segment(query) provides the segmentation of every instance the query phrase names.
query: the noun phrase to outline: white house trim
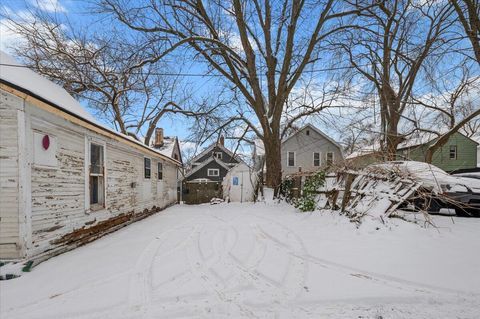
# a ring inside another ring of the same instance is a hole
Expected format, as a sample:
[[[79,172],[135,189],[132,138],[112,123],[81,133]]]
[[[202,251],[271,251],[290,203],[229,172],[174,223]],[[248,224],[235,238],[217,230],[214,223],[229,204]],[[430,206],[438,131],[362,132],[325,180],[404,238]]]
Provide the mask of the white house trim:
[[[328,155],[331,154],[332,154],[332,163],[334,163],[335,159],[335,153],[331,151],[327,152],[326,151],[325,158],[325,163],[328,164]]]
[[[283,141],[282,140],[282,144],[289,140],[295,136],[299,133],[303,131],[304,129],[309,128],[313,130],[319,134],[339,148],[342,153],[342,148],[340,144],[339,144],[327,135],[317,128],[311,124],[306,124],[305,126],[301,128],[293,134],[291,135]]]
[[[220,170],[217,168],[208,168],[207,171],[207,176],[210,177],[219,177],[220,175]]]
[[[103,173],[104,185],[103,184],[104,192],[104,201],[103,208],[95,211],[96,212],[103,210],[107,208],[107,155],[107,146],[105,141],[88,135],[85,138],[86,143],[85,144],[85,202],[84,204],[86,213],[91,212],[90,199],[90,176],[91,144],[95,144],[99,145],[103,147],[103,165],[104,169]]]
[[[294,151],[287,151],[287,155],[286,158],[287,164],[286,162],[287,167],[295,167],[297,163],[296,154],[296,152]],[[289,154],[292,153],[293,153],[294,164],[293,165],[289,165]]]
[[[29,138],[27,138],[27,132],[31,132],[29,123],[28,125],[26,119],[24,110],[17,110],[18,140],[18,174],[19,180],[18,184],[19,200],[18,206],[19,212],[19,239],[21,246],[21,256],[25,256],[27,251],[32,245],[31,231],[32,227],[31,204],[31,173],[29,165],[30,165],[32,156],[29,151],[31,148],[26,146],[31,146],[31,142]]]
[[[312,166],[314,167],[320,167],[322,164],[321,156],[321,152],[315,152],[315,150],[312,154]],[[315,154],[319,154],[319,159],[318,157],[319,165],[317,166],[315,165]]]
[[[229,166],[220,160],[213,157],[208,160],[200,163],[192,170],[187,174],[186,173],[185,178],[187,178],[204,167],[204,166],[213,161],[217,162],[217,163],[228,171],[230,168]]]
[[[224,146],[220,144],[216,143],[213,143],[200,153],[191,160],[192,163],[203,163],[201,162],[197,162],[197,160],[201,158],[211,151],[216,147],[220,148],[222,150],[237,161],[240,162],[244,162],[236,156],[234,156],[234,154]]]
[[[151,180],[152,178],[152,158],[147,156],[144,156],[143,159],[143,179],[144,181]],[[145,159],[149,159],[150,163],[150,177],[145,177]]]

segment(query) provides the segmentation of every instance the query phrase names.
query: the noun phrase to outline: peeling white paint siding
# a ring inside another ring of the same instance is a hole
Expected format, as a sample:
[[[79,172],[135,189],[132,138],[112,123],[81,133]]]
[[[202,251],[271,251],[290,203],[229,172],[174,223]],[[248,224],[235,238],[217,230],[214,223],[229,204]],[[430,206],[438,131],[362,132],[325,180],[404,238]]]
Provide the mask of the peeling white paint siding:
[[[172,164],[120,141],[114,140],[37,107],[15,96],[0,90],[1,95],[0,156],[1,160],[0,175],[1,224],[0,229],[0,258],[13,258],[47,256],[73,248],[75,244],[61,239],[119,217],[125,216],[126,222],[133,221],[146,210],[151,213],[176,202],[176,166]],[[103,144],[105,149],[105,209],[90,211],[88,170],[89,160],[89,139]],[[32,143],[39,143],[38,134],[49,136],[55,150],[56,161],[49,161],[47,166],[35,163],[35,151],[42,152],[42,148],[36,149]],[[144,179],[144,156],[151,157],[151,179]],[[158,180],[157,161],[163,162],[163,181]],[[143,184],[149,184],[148,194],[144,194]],[[113,228],[121,225],[113,223]],[[100,229],[108,231],[107,226]],[[33,140],[35,132],[38,138]]]
[[[73,125],[64,120],[35,108],[27,103],[26,112],[30,114],[31,132],[27,135],[33,140],[33,132],[39,132],[53,137],[57,144],[56,148],[57,166],[47,167],[33,164],[31,172],[32,206],[32,247],[28,255],[37,255],[51,248],[50,241],[58,238],[59,234],[66,233],[82,226],[89,219],[84,210],[85,190],[84,186],[85,180],[84,162],[85,158],[84,149],[84,133],[80,127],[75,131]]]
[[[18,258],[22,256],[24,249],[20,234],[19,194],[18,132],[18,114],[23,111],[23,100],[6,92],[0,91],[0,258]]]

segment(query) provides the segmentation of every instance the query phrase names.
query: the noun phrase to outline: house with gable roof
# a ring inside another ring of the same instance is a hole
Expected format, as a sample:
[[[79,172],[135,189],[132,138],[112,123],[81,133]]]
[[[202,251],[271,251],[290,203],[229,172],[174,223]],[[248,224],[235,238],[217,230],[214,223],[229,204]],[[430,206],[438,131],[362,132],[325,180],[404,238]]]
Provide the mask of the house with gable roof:
[[[195,157],[190,162],[190,169],[186,173],[182,186],[182,197],[186,204],[196,204],[209,202],[213,198],[219,198],[223,197],[222,186],[222,182],[229,171],[238,164],[243,162],[239,158],[224,146],[224,139],[222,135],[217,142],[212,144]]]
[[[301,172],[313,172],[329,166],[342,163],[344,159],[341,145],[312,124],[307,124],[299,129],[282,141],[281,148],[282,177]],[[254,148],[253,159],[257,170],[259,169],[258,165],[268,165],[268,163],[264,163],[265,152],[263,142],[258,139],[254,141]]]
[[[0,260],[29,260],[35,264],[50,257],[90,242],[108,233],[153,214],[177,202],[177,185],[180,178],[181,162],[169,154],[165,155],[157,149],[146,145],[130,136],[122,134],[100,123],[77,101],[61,87],[15,61],[10,55],[0,51],[0,204]]]
[[[455,132],[443,145],[434,152],[431,164],[448,172],[452,172],[475,169],[479,164],[478,158],[480,145],[474,138],[468,137],[460,132]],[[438,139],[438,135],[429,133],[422,132],[413,137],[411,137],[400,143],[397,148],[396,160],[406,160],[424,162],[428,148]],[[361,168],[374,163],[383,162],[383,155],[380,149],[380,145],[376,143],[361,149],[347,156],[347,161],[351,167]]]
[[[164,155],[172,158],[183,164],[180,146],[177,136],[164,136],[164,132],[163,128],[155,128],[155,137],[151,147],[157,149],[160,153]]]
[[[224,140],[223,136],[217,142],[212,144],[195,157],[190,161],[191,169],[185,174],[185,181],[195,181],[193,180],[204,181],[221,182],[231,168],[242,161],[224,146]]]

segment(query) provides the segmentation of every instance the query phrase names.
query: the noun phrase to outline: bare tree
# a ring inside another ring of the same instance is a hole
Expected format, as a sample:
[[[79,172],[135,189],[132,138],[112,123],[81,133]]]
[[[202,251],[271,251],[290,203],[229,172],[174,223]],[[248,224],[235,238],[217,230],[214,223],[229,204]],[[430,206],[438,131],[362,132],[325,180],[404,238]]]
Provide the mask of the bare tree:
[[[188,116],[202,116],[208,113],[208,105],[192,103],[190,93],[182,87],[179,76],[163,76],[161,72],[168,69],[158,61],[170,51],[163,49],[162,44],[151,46],[129,42],[120,30],[109,29],[108,32],[91,34],[71,24],[58,13],[50,14],[31,8],[28,17],[8,16],[8,26],[24,40],[14,48],[15,53],[25,61],[28,66],[62,86],[71,94],[88,102],[89,107],[97,112],[104,121],[111,122],[118,131],[141,140],[140,136],[144,136],[144,144],[149,144],[155,128],[162,117],[168,114],[182,114]]]
[[[412,109],[413,107],[413,113],[424,110],[428,113],[421,116],[416,116],[416,119],[410,121],[414,124],[412,132],[417,131],[432,133],[437,136],[436,140],[427,150],[425,157],[426,162],[431,163],[434,153],[446,143],[452,135],[459,131],[463,131],[467,136],[471,136],[480,130],[480,119],[475,120],[480,114],[480,76],[474,74],[473,70],[475,66],[472,66],[467,57],[446,70],[439,70],[449,77],[440,76],[436,67],[433,67],[428,77],[430,85],[428,94],[413,98]],[[452,62],[452,56],[446,57]]]
[[[313,65],[322,58],[321,44],[333,34],[348,27],[343,21],[345,17],[357,14],[363,9],[363,2],[371,5],[372,1],[355,1],[355,6],[348,1],[336,1],[332,0],[312,1],[283,0],[278,2],[234,0],[226,1],[214,0],[207,3],[201,0],[148,0],[129,2],[118,0],[100,0],[103,12],[109,13],[133,30],[137,31],[149,39],[168,37],[175,48],[186,45],[194,58],[205,62],[208,71],[221,75],[224,80],[231,84],[243,99],[248,112],[232,110],[228,123],[243,122],[264,141],[267,164],[266,183],[277,189],[281,181],[281,156],[280,152],[281,120],[288,97],[306,71],[311,70]]]
[[[379,98],[381,127],[381,145],[386,159],[394,159],[398,144],[405,138],[398,129],[403,113],[408,105],[413,91],[422,71],[422,66],[427,58],[436,52],[448,42],[447,33],[453,21],[451,17],[453,10],[451,6],[442,2],[433,1],[395,0],[393,1],[381,1],[379,5],[362,12],[359,22],[359,28],[346,30],[337,45],[346,55],[349,62],[367,82],[367,86],[374,86]]]
[[[458,16],[459,20],[463,27],[466,35],[472,45],[473,50],[476,61],[480,64],[480,2],[477,0],[450,0],[450,3],[452,3]]]

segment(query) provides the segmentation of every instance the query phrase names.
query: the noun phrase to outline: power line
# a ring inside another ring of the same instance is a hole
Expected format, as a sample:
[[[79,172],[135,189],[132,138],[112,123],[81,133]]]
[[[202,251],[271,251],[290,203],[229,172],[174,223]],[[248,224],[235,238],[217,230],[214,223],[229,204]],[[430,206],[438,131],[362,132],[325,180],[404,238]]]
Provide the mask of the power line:
[[[163,76],[175,76],[198,77],[222,77],[225,75],[219,74],[213,74],[191,73],[169,73],[147,72],[132,72],[132,74],[154,75]],[[341,66],[339,67],[335,67],[319,69],[307,70],[302,71],[302,73],[309,73],[324,72],[340,70],[351,69],[356,68],[352,66]],[[0,63],[0,66],[33,69],[29,67],[24,65],[9,64],[5,63]],[[65,68],[54,68],[48,67],[52,70],[63,71],[70,71]],[[120,72],[108,72],[115,74],[120,74]],[[369,66],[365,65],[361,67]]]

